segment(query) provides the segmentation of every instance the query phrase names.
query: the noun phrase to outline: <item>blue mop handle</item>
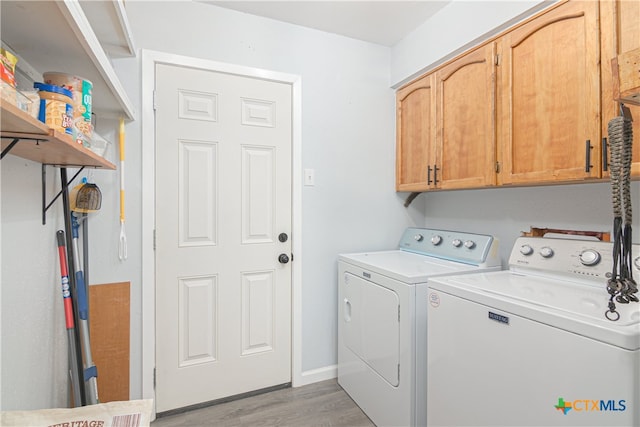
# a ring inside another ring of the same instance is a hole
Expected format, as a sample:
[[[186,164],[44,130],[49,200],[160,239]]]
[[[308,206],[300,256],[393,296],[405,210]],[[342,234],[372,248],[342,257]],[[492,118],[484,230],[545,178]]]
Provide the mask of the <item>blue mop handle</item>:
[[[77,249],[79,223],[77,218],[72,212],[71,216],[72,222],[72,235],[74,242],[74,251],[75,255],[74,257],[78,262],[75,263],[75,271],[77,298],[77,305],[79,318],[83,320],[88,320],[88,313],[86,289],[83,273],[79,266],[78,247]]]

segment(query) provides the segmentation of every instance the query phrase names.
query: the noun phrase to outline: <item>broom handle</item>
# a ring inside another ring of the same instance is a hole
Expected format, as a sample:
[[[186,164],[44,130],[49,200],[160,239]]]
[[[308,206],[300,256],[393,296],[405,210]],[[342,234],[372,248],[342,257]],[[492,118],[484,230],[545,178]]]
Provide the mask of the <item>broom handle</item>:
[[[124,124],[124,119],[120,118],[119,135],[120,157],[120,224],[119,247],[119,258],[121,262],[127,259],[127,243],[125,229],[125,180],[124,176],[125,162],[125,154],[124,145],[125,141]]]
[[[120,221],[123,222],[125,221],[125,190],[124,173],[125,153],[124,144],[125,140],[124,127],[124,120],[120,118],[119,133],[119,142],[120,164]]]
[[[78,243],[79,237],[79,223],[76,215],[72,212],[72,229],[73,245],[74,263],[77,293],[79,318],[78,323],[81,341],[81,346],[84,363],[83,379],[86,387],[85,393],[87,404],[99,404],[97,386],[97,369],[93,362],[90,342],[88,316],[87,290],[82,269],[80,268]]]
[[[60,261],[60,265],[62,289],[65,317],[69,348],[69,359],[74,403],[76,407],[82,406],[81,400],[82,394],[80,386],[80,375],[77,368],[79,365],[77,355],[77,350],[76,346],[74,318],[69,280],[69,276],[66,258],[66,251],[65,236],[63,230],[58,230],[57,234],[58,252]]]

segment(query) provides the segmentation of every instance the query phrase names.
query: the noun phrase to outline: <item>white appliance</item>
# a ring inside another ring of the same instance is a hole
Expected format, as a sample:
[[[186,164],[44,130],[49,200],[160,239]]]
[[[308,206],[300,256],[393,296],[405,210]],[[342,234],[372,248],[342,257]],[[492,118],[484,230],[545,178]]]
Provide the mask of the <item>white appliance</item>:
[[[640,303],[616,304],[620,317],[617,322],[605,319],[609,300],[606,284],[612,270],[612,243],[605,242],[551,238],[518,238],[509,259],[509,270],[433,279],[429,282],[428,337],[428,426],[640,426]],[[640,245],[633,245],[633,276],[637,282],[640,278]]]
[[[403,235],[397,250],[339,255],[338,382],[374,423],[379,426],[426,426],[426,306],[427,282],[431,277],[500,269],[497,240],[491,236],[434,229],[408,228]]]

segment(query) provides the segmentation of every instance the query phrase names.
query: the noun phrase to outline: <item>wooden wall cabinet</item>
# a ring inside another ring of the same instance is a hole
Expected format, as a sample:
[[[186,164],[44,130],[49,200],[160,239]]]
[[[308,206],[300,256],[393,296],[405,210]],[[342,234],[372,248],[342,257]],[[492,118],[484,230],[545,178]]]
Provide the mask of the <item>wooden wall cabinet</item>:
[[[624,52],[640,48],[640,2],[620,0],[564,1],[551,7],[473,50],[466,53],[398,91],[397,111],[397,191],[475,188],[496,185],[532,185],[591,181],[608,179],[607,123],[619,113],[619,104],[613,100],[613,83],[611,59]],[[633,147],[632,177],[640,177],[640,142]],[[635,141],[640,137],[640,107],[629,105],[634,119]],[[420,102],[414,92],[419,86],[423,91]],[[416,116],[424,120],[419,124],[411,123]],[[436,172],[436,183],[432,182],[434,168]]]
[[[500,64],[498,68],[499,79],[498,138],[500,172],[498,176],[498,184],[523,184],[574,181],[601,177],[600,104],[600,59],[599,48],[598,3],[577,1],[565,3],[505,34],[499,41]]]
[[[478,48],[442,68],[436,72],[437,92],[436,114],[437,122],[436,166],[438,170],[436,187],[443,189],[475,188],[496,185],[495,148],[496,132],[494,111],[496,94],[495,81],[495,43],[489,43]]]
[[[435,149],[435,92],[434,75],[430,74],[423,77],[398,91],[396,95],[396,132],[397,136],[396,155],[396,191],[425,191],[432,187],[435,173],[432,167],[436,164]]]
[[[494,71],[495,45],[491,43],[475,50],[431,74],[425,76],[397,92],[397,150],[396,191],[425,191],[429,190],[483,187],[495,184],[495,117],[494,113],[495,87]]]

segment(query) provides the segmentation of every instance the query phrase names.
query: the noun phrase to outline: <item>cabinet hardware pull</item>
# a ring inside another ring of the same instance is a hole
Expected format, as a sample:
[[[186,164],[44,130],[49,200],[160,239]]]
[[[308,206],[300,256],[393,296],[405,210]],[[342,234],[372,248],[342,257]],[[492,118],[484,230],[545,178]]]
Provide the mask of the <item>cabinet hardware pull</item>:
[[[434,179],[433,181],[434,185],[437,185],[438,180],[437,179],[437,171],[440,170],[437,166],[437,165],[434,164],[434,170],[433,168],[434,174]]]
[[[603,138],[602,139],[602,165],[603,171],[608,171],[608,163],[607,142],[607,138],[605,137]]]
[[[428,165],[427,172],[427,185],[430,185],[432,183],[431,176],[431,166]]]
[[[591,151],[592,147],[590,143],[590,140],[586,140],[585,147],[586,151],[585,156],[586,160],[585,165],[585,172],[589,173],[592,166],[591,163]]]

